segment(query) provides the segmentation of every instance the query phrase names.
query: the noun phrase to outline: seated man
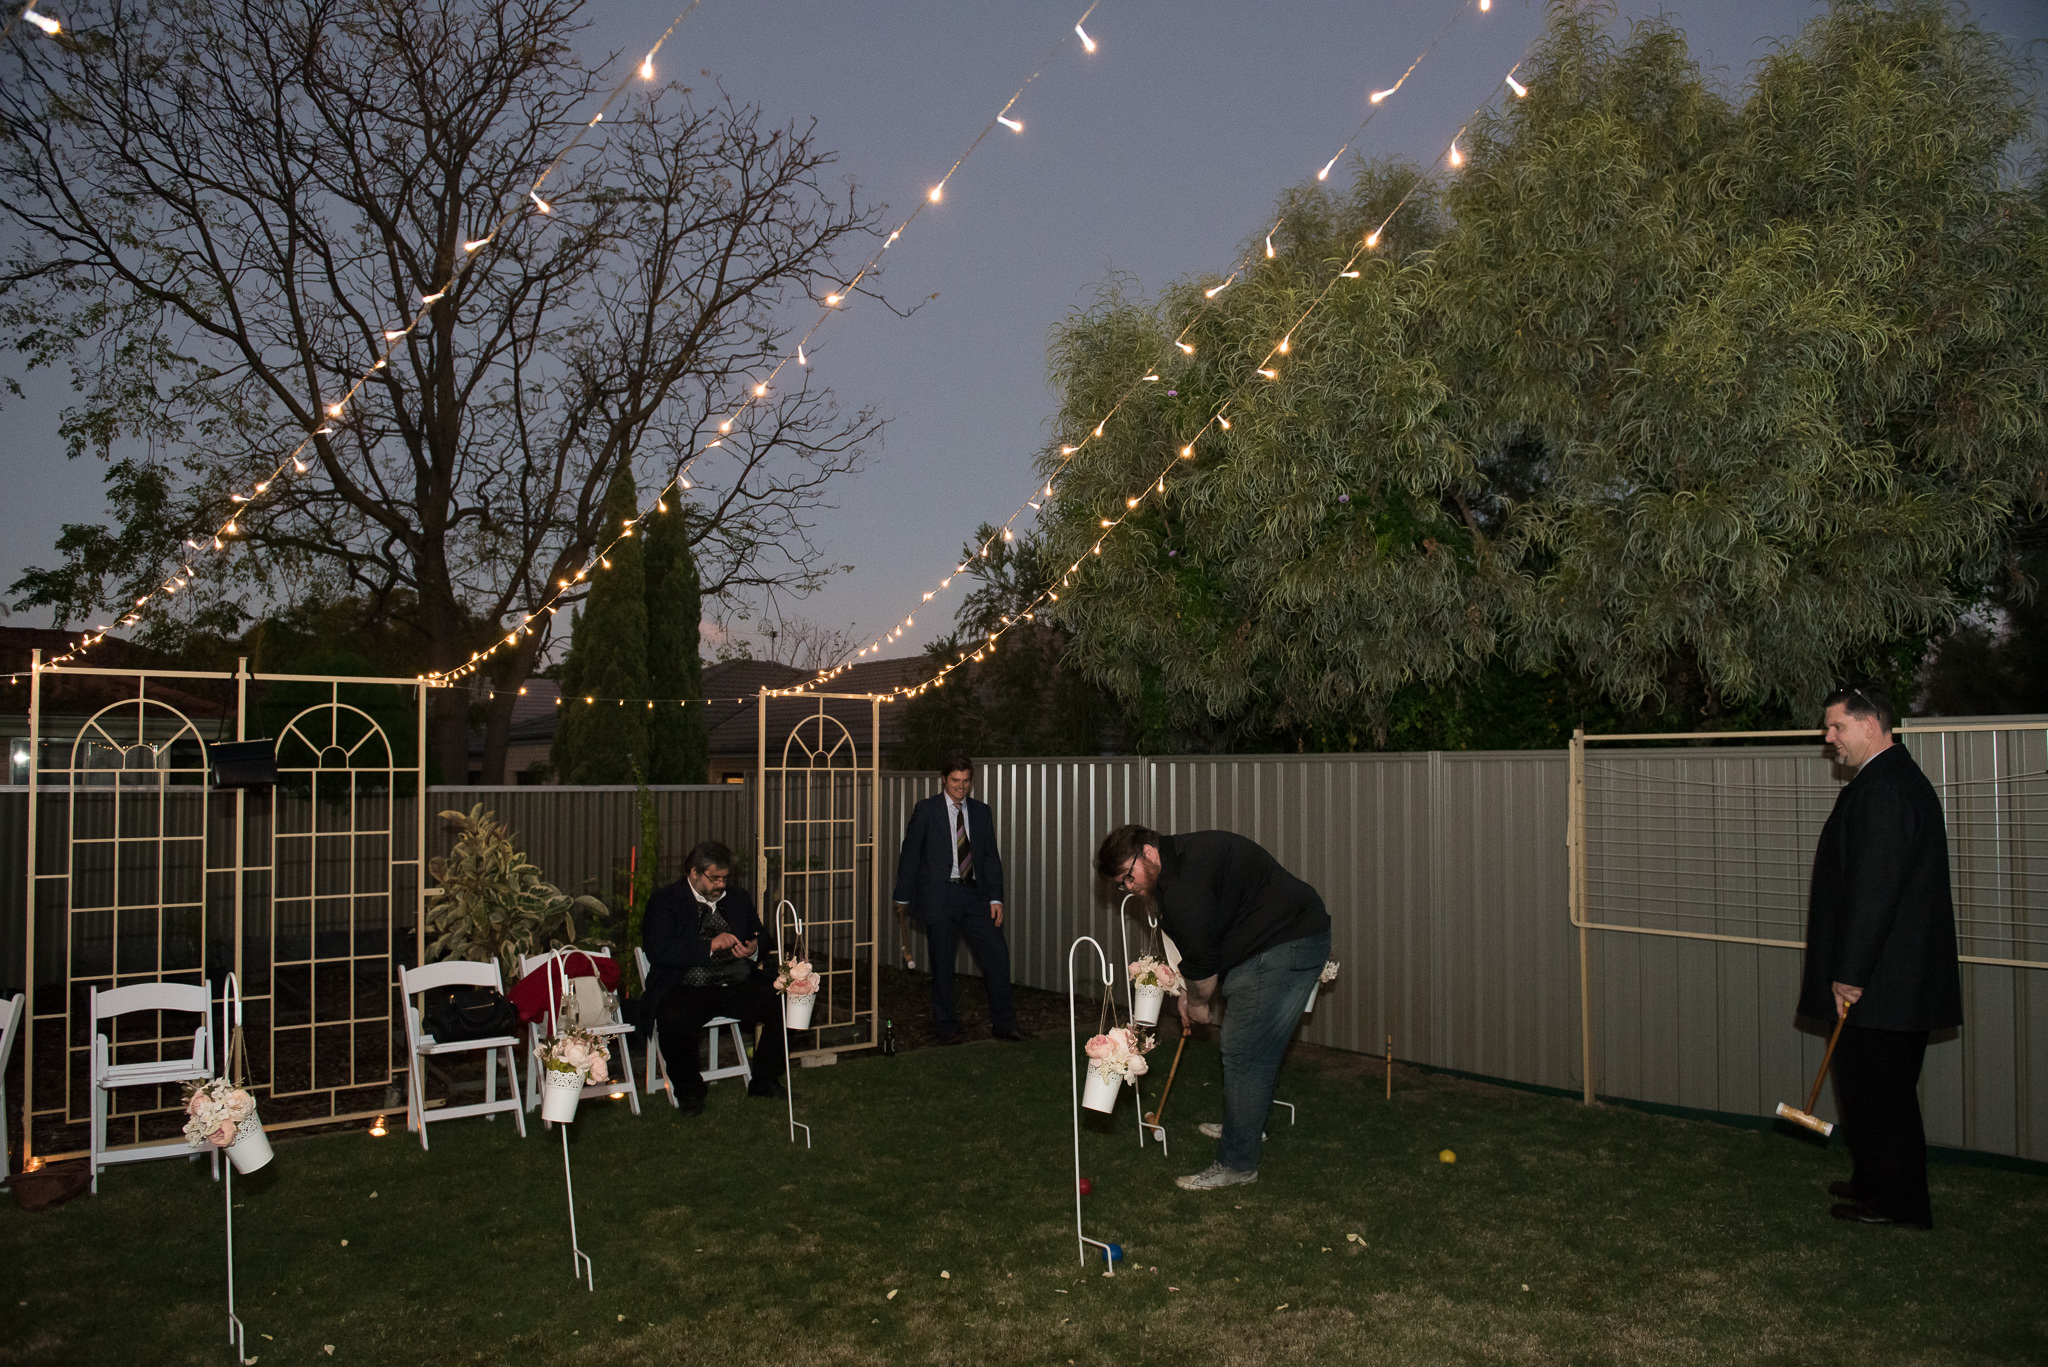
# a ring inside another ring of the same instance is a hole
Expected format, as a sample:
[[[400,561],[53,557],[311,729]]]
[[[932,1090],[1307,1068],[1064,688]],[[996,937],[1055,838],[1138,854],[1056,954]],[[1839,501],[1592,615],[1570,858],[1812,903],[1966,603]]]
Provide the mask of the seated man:
[[[747,1026],[763,1026],[748,1090],[754,1096],[781,1097],[786,1044],[779,998],[754,961],[763,928],[747,891],[728,887],[733,859],[730,849],[717,841],[704,841],[689,852],[684,879],[656,891],[649,900],[643,923],[643,946],[650,962],[645,1010],[656,1019],[671,1080],[684,1114],[702,1114],[707,1088],[697,1065],[706,1021],[727,1015]]]

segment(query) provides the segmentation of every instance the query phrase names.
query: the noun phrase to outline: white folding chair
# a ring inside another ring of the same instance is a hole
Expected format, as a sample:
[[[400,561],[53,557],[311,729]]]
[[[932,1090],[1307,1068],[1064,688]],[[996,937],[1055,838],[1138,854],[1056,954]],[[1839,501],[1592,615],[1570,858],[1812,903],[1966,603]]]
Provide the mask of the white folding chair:
[[[706,1084],[729,1077],[741,1077],[751,1084],[751,1068],[739,1023],[735,1018],[720,1016],[706,1022],[708,1062],[701,1075]],[[658,1028],[651,1022],[648,1029],[645,1089],[650,1095],[659,1089],[666,1089],[672,1106],[679,1107],[680,1103],[660,1047]],[[721,1029],[729,1031],[737,1062],[722,1067],[719,1062]],[[634,951],[643,989],[652,968],[643,947],[636,946]]]
[[[640,1115],[640,1099],[628,1047],[622,1037],[633,1032],[634,1027],[621,1021],[613,1024],[589,1027],[590,1032],[605,1043],[609,1060],[613,1041],[618,1041],[618,1062],[615,1068],[608,1066],[610,1081],[586,1086],[580,1094],[584,1101],[599,1096],[609,1097],[623,1090],[634,1115]],[[540,1049],[544,1041],[541,1029],[542,1022],[528,1022],[528,1087],[526,1110],[540,1106],[542,1089]],[[573,957],[550,951],[521,958],[521,976],[543,970],[550,959]],[[586,950],[579,949],[574,953],[587,953],[593,958],[611,959],[609,948]],[[555,1024],[555,1004],[551,1000],[549,1014],[545,1019],[551,1032]],[[568,981],[566,965],[558,970],[562,984]]]
[[[109,1164],[174,1157],[199,1157],[182,1135],[174,1139],[108,1149],[107,1132],[113,1090],[124,1087],[154,1087],[214,1077],[210,996],[206,985],[152,982],[105,990],[89,988],[92,1048],[90,1082],[91,1104],[90,1151],[92,1190],[96,1195],[99,1176]],[[113,1060],[114,1048],[101,1023],[137,1012],[173,1012],[197,1015],[190,1055],[117,1064]],[[219,1149],[211,1149],[215,1179],[219,1176]]]
[[[0,1018],[4,1018],[4,1024],[0,1024],[0,1179],[10,1176],[11,1149],[7,1136],[7,1070],[25,1012],[26,993],[19,993],[0,1005]]]
[[[511,1111],[520,1137],[526,1136],[514,1056],[518,1038],[508,1034],[473,1040],[441,1042],[423,1030],[417,995],[441,987],[487,987],[502,991],[502,977],[496,962],[443,962],[401,970],[410,1061],[408,1072],[408,1128],[418,1132],[423,1150],[429,1149],[428,1123]],[[484,1053],[484,1100],[479,1103],[442,1107],[430,1113],[425,1105],[425,1063],[428,1058],[466,1052]],[[510,1097],[499,1100],[496,1091],[494,1065],[501,1060]]]

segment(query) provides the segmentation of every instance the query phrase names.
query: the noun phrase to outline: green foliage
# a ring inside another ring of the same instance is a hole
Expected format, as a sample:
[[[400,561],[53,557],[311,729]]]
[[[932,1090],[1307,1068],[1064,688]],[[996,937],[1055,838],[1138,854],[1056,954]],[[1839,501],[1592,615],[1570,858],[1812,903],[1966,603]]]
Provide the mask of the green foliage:
[[[433,858],[428,865],[437,885],[426,890],[427,957],[431,961],[446,959],[497,962],[508,981],[518,973],[520,957],[577,940],[576,912],[602,917],[606,908],[593,896],[570,896],[542,878],[541,871],[514,847],[510,830],[479,803],[467,813],[447,809],[439,815],[458,835],[447,856]]]
[[[648,754],[648,620],[642,537],[627,537],[609,551],[609,570],[592,578],[589,598],[573,623],[571,646],[561,670],[562,709],[550,756],[562,784],[619,784],[635,782]],[[621,469],[608,491],[607,510],[615,526],[631,520],[637,511],[637,494],[630,469]],[[583,703],[586,696],[604,700],[593,704]]]
[[[979,756],[1093,755],[1119,735],[1120,708],[1096,684],[1064,663],[1068,637],[1029,606],[1052,577],[1037,536],[1006,540],[997,528],[983,523],[962,553],[963,570],[977,581],[956,614],[956,630],[926,647],[933,670],[960,663],[945,681],[904,703],[905,746],[897,764],[912,769],[932,768],[956,750]],[[989,638],[1003,630],[999,646],[990,647]]]
[[[656,514],[645,522],[645,578],[647,674],[651,698],[691,700],[685,706],[659,702],[647,718],[647,781],[656,784],[700,784],[708,781],[708,747],[703,708],[695,702],[703,696],[701,641],[702,601],[699,576],[689,538],[690,512],[686,504]]]
[[[1473,124],[1460,177],[1441,187],[1398,165],[1362,165],[1348,194],[1311,184],[1286,195],[1273,256],[1248,243],[1249,272],[1213,300],[1191,279],[1145,305],[1114,284],[1054,337],[1053,366],[1063,403],[1042,468],[1057,488],[1045,524],[1070,656],[1135,712],[1140,749],[1371,741],[1422,735],[1516,742],[1602,715],[1671,715],[1680,723],[1806,713],[1839,671],[1882,665],[1952,619],[1999,569],[2015,521],[2048,492],[2048,223],[2042,190],[2009,184],[2006,159],[2029,126],[2010,57],[1939,3],[1838,6],[1764,63],[1739,109],[1712,92],[1668,23],[1642,23],[1617,43],[1601,10],[1560,10],[1526,71],[1530,94]],[[1384,221],[1355,281],[1337,274]]]

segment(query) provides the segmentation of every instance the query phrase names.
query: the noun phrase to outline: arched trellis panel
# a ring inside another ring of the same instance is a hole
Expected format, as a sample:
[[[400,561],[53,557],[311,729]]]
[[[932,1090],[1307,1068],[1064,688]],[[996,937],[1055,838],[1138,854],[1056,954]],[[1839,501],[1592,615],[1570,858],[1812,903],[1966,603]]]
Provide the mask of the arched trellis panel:
[[[44,666],[32,660],[28,748],[27,915],[21,938],[30,1001],[24,1038],[22,1162],[81,1153],[90,1115],[88,990],[152,981],[205,982],[215,991],[235,971],[246,1001],[243,1066],[259,1092],[268,1129],[387,1113],[402,1088],[403,1048],[394,1049],[397,963],[416,954],[420,938],[425,685],[417,680],[298,676]],[[207,744],[252,738],[252,731],[274,730],[277,786],[223,790],[209,786]],[[117,1095],[108,1139],[116,1146],[174,1136],[184,1120],[176,1087],[150,1094],[137,1088]],[[190,1049],[191,1020],[147,1017],[121,1022],[116,1061],[132,1062]],[[48,705],[53,685],[67,698],[94,697],[94,710],[82,717]],[[409,754],[394,746],[392,720],[415,730]]]
[[[876,928],[882,876],[876,857],[880,700],[871,696],[805,694],[798,698],[774,698],[764,689],[757,714],[761,781],[757,789],[756,866],[762,917],[775,933],[777,907],[786,900],[804,922],[807,952],[823,980],[811,1028],[792,1039],[793,1053],[826,1053],[875,1045],[879,1040]],[[864,752],[844,716],[865,710],[869,740]],[[779,742],[770,749],[771,699]]]

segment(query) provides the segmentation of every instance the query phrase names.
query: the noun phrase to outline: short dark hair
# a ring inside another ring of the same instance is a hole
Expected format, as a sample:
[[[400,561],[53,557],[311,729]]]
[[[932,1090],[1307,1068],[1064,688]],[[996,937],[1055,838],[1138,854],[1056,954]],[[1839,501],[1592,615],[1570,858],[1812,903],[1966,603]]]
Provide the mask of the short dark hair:
[[[1889,692],[1883,685],[1872,681],[1840,687],[1829,694],[1823,702],[1823,712],[1838,704],[1844,705],[1849,716],[1860,718],[1876,718],[1884,731],[1889,734],[1895,726],[1897,714]]]
[[[1105,881],[1114,881],[1127,865],[1138,856],[1145,846],[1163,848],[1166,837],[1144,825],[1126,824],[1111,831],[1101,844],[1095,858],[1095,870]]]
[[[694,846],[687,855],[686,866],[689,872],[701,875],[713,868],[721,868],[730,871],[734,864],[734,852],[723,843],[715,840],[705,840]]]
[[[942,779],[948,777],[953,773],[964,770],[972,774],[975,768],[974,761],[966,752],[954,751],[946,754],[942,757],[937,773]]]

